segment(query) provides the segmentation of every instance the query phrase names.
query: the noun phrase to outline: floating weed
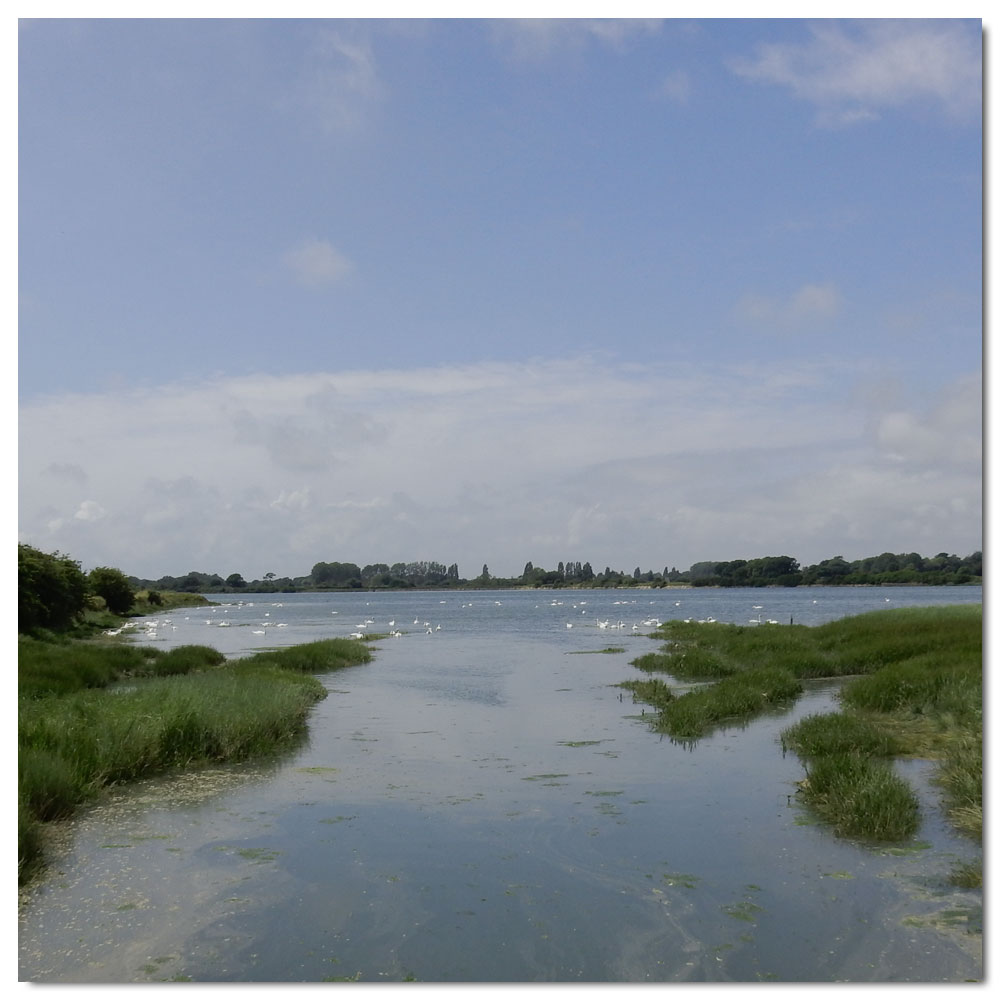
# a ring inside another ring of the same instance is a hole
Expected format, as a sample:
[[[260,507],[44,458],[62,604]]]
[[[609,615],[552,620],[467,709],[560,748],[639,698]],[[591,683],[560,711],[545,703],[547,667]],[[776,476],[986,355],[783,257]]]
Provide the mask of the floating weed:
[[[935,913],[919,916],[906,916],[901,921],[903,926],[926,928],[942,930],[953,930],[957,928],[963,928],[969,933],[982,933],[982,909],[977,907],[961,907],[941,910]]]
[[[881,853],[889,856],[904,856],[917,854],[929,850],[933,845],[927,841],[915,841],[907,845],[886,847],[882,849]]]
[[[321,766],[313,766],[309,767],[301,767],[294,769],[299,773],[322,775],[329,774],[338,773],[340,769],[335,767]]]
[[[983,882],[983,863],[981,858],[976,861],[956,863],[949,876],[949,882],[956,887],[969,889],[982,888]]]
[[[601,791],[586,791],[585,794],[595,796],[616,796],[624,794],[622,790],[603,790]]]
[[[357,815],[346,816],[338,815],[339,816],[323,818],[319,820],[320,823],[331,824],[358,819]]]
[[[604,740],[581,740],[577,741],[558,741],[558,745],[573,747],[583,747],[597,745],[608,741]]]
[[[671,872],[663,873],[662,879],[671,887],[679,887],[689,889],[695,889],[700,879],[698,876],[689,873]]]
[[[854,877],[851,873],[843,871],[838,871],[834,872],[824,872],[821,877],[841,879],[853,879]]]
[[[262,848],[240,848],[236,853],[241,857],[247,860],[251,860],[257,863],[264,863],[275,860],[280,856],[281,852],[277,850]]]
[[[755,903],[752,899],[747,897],[734,904],[724,904],[721,908],[726,914],[736,919],[752,923],[756,921],[756,914],[763,911],[763,907]]]
[[[520,780],[529,781],[548,781],[556,779],[569,777],[568,773],[548,773],[546,774],[540,774],[525,777]]]

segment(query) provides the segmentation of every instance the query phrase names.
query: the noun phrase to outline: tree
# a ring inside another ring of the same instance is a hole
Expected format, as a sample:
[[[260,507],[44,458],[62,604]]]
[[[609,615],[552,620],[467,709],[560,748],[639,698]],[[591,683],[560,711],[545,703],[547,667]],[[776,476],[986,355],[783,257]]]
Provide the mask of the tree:
[[[127,577],[118,569],[107,567],[97,567],[88,574],[87,580],[90,592],[104,599],[107,609],[116,615],[125,615],[130,611],[135,601],[135,593]]]
[[[245,580],[240,573],[234,573],[229,575],[225,581],[228,586],[234,588],[243,588],[247,585]]]
[[[29,632],[41,629],[60,631],[69,629],[84,611],[87,589],[86,579],[78,563],[59,553],[46,554],[29,545],[18,544],[18,627],[20,632]]]
[[[481,575],[481,579],[486,580],[490,580],[490,573],[487,564],[484,563]]]

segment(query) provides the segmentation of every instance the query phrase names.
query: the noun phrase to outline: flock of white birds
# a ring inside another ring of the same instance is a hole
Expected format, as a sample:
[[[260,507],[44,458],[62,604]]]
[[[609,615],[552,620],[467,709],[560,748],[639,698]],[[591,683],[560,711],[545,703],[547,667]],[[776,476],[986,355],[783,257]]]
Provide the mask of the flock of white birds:
[[[572,609],[578,611],[580,617],[575,621],[567,621],[564,626],[569,630],[579,625],[596,627],[601,630],[622,630],[629,629],[633,632],[661,627],[663,623],[658,617],[649,617],[634,621],[630,625],[622,618],[612,622],[611,618],[582,620],[587,613],[586,601],[571,602]],[[157,639],[160,630],[176,630],[177,626],[171,618],[149,619],[127,622],[117,628],[105,630],[104,635],[117,636],[130,629],[142,634],[145,639]],[[212,607],[209,612],[212,617],[204,619],[204,625],[212,627],[230,627],[233,623],[225,618],[231,607],[241,611],[253,608],[255,603],[239,601],[234,604]],[[395,618],[386,622],[388,636],[397,638],[416,630],[431,635],[443,628],[417,616],[412,622],[413,630],[397,628]],[[287,622],[264,620],[244,624],[257,625],[251,630],[254,635],[266,636],[269,630],[289,627]],[[374,618],[368,618],[356,625],[349,635],[353,639],[366,639],[376,622]],[[764,617],[763,605],[753,605],[756,616],[748,619],[748,625],[779,625],[775,619]],[[696,618],[682,618],[685,623],[707,624],[717,622],[714,617]],[[563,607],[566,602],[553,598],[548,607]],[[635,600],[614,601],[616,605],[636,604]],[[264,611],[259,618],[271,619],[271,611]],[[473,607],[473,602],[462,603],[462,608]],[[274,609],[285,606],[279,602],[271,605]],[[332,610],[331,615],[339,615],[339,610]],[[503,605],[501,601],[492,601],[497,606]],[[681,607],[681,602],[676,600],[675,607]],[[190,621],[192,616],[185,616],[184,621]]]

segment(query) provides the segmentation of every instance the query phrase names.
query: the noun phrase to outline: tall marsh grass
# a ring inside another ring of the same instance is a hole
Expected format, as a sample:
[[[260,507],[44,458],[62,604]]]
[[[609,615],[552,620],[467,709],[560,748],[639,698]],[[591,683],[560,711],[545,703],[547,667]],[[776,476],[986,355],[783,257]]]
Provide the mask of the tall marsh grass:
[[[801,756],[808,775],[802,785],[804,798],[842,835],[889,840],[907,838],[919,824],[917,798],[890,766],[892,756],[907,754],[941,761],[937,779],[944,789],[950,817],[957,828],[976,838],[982,836],[982,609],[979,605],[883,610],[814,626],[738,625],[669,621],[655,634],[666,641],[661,650],[632,662],[647,673],[663,673],[678,679],[715,681],[679,697],[659,698],[656,728],[678,739],[694,740],[728,720],[747,719],[776,702],[796,697],[799,681],[811,678],[846,678],[840,696],[844,711],[804,719],[781,734],[783,745]]]
[[[919,802],[916,795],[907,783],[893,772],[890,763],[860,753],[834,753],[820,756],[809,763],[803,789],[812,808],[831,825],[838,835],[885,842],[899,841],[913,835],[919,827]]]
[[[26,877],[37,863],[42,839],[40,823],[64,817],[104,787],[173,768],[209,762],[235,761],[272,753],[293,744],[303,731],[310,708],[327,693],[315,673],[370,661],[372,652],[360,641],[335,639],[269,652],[230,662],[208,646],[184,646],[165,653],[116,644],[71,643],[55,645],[30,641],[21,643],[19,718],[19,876]]]
[[[766,709],[788,703],[802,692],[802,684],[787,671],[779,668],[757,667],[726,677],[712,685],[696,689],[670,701],[661,708],[656,728],[678,740],[693,740],[702,737],[711,727],[727,722],[745,722]]]

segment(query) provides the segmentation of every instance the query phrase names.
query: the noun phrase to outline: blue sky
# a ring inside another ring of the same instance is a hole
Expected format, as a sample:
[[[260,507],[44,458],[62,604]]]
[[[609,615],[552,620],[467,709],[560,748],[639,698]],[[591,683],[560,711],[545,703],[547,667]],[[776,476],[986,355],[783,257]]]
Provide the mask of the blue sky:
[[[302,575],[317,561],[458,563],[464,577],[578,560],[630,570],[784,553],[807,562],[898,551],[969,553],[981,547],[982,208],[981,23],[975,20],[218,20],[22,20],[19,30],[19,533],[22,541],[148,578],[189,572]]]

